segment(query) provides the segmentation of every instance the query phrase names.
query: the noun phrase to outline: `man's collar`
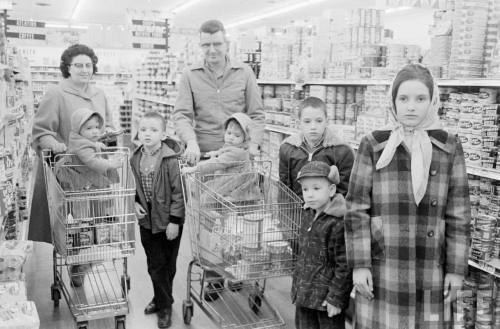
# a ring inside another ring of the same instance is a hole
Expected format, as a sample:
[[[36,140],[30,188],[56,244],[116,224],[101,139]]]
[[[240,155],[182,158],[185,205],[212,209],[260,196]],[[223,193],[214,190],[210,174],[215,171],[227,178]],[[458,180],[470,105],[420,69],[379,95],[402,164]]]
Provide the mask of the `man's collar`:
[[[234,69],[243,68],[244,66],[244,64],[238,61],[231,61],[229,57],[227,55],[226,58],[226,70],[227,68]],[[208,65],[206,64],[206,60],[204,60],[194,64],[191,66],[191,70],[206,69],[208,69]]]

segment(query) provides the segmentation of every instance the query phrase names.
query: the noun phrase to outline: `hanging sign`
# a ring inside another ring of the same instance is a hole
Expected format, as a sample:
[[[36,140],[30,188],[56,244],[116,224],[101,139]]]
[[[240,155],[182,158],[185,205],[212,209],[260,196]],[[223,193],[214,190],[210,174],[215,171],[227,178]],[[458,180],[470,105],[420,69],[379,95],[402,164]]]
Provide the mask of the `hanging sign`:
[[[6,34],[6,37],[9,38],[25,39],[32,40],[46,40],[46,35],[44,34],[25,33],[21,32],[9,32],[9,30]]]

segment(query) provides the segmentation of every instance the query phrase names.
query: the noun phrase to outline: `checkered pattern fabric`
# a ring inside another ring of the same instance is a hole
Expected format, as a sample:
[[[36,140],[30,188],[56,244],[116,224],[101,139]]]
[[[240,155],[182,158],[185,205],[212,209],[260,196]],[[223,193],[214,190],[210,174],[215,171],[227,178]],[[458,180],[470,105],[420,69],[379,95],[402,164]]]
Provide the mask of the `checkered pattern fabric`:
[[[150,202],[152,197],[153,185],[154,172],[147,173],[140,172],[141,184],[147,201]]]
[[[345,217],[346,243],[348,262],[355,268],[371,268],[375,297],[371,302],[357,293],[356,300],[356,328],[369,329],[434,329],[443,328],[443,291],[444,275],[448,273],[465,274],[467,266],[467,253],[469,242],[470,205],[467,176],[462,147],[457,138],[441,130],[428,131],[433,147],[432,160],[426,194],[418,207],[414,202],[411,183],[410,155],[403,145],[399,146],[390,164],[377,172],[375,167],[391,131],[376,131],[364,137],[360,145],[352,172],[347,199],[348,210]]]

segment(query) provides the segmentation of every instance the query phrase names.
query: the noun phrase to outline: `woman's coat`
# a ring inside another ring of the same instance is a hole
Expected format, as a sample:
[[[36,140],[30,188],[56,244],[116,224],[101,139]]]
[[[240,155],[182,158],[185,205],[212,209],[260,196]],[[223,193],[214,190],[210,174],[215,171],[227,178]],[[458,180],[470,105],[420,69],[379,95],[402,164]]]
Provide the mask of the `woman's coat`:
[[[467,176],[462,147],[456,137],[441,130],[428,130],[432,145],[432,157],[427,188],[423,199],[417,207],[412,191],[410,167],[410,156],[404,144],[399,145],[390,163],[380,170],[374,170],[389,137],[391,131],[376,131],[362,138],[352,172],[347,199],[348,210],[345,219],[346,243],[348,262],[354,268],[370,268],[372,273],[375,299],[369,301],[360,294],[356,294],[356,329],[408,329],[412,328],[443,329],[444,298],[443,293],[444,277],[446,273],[466,274],[469,243],[470,206]]]

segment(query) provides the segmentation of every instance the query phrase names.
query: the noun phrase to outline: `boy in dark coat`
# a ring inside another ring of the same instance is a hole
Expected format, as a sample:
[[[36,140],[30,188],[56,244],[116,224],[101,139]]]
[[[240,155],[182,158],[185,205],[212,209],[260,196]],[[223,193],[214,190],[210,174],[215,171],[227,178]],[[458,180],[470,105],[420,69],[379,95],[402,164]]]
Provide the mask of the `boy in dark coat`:
[[[296,312],[295,323],[297,329],[343,329],[345,325],[345,310],[348,306],[349,296],[352,289],[352,274],[347,265],[344,235],[344,224],[343,217],[346,211],[344,196],[336,191],[336,186],[340,181],[339,173],[336,166],[328,166],[325,162],[313,161],[304,166],[298,174],[297,179],[301,185],[307,214],[303,220],[300,233],[299,256],[293,277],[292,292],[292,300],[296,305]]]
[[[336,190],[344,196],[346,195],[350,176],[354,160],[354,153],[351,147],[345,142],[340,139],[328,125],[326,105],[321,99],[314,97],[308,97],[302,101],[298,111],[299,125],[299,132],[285,139],[279,150],[279,177],[282,182],[300,196],[302,195],[301,187],[297,179],[297,174],[304,165],[312,161],[322,161],[329,165],[335,165],[338,169],[340,177],[340,181]]]
[[[176,263],[184,220],[185,212],[179,167],[177,159],[182,150],[178,143],[171,139],[166,139],[166,123],[163,117],[157,113],[150,112],[145,114],[139,123],[139,139],[142,144],[132,155],[131,164],[137,187],[136,202],[136,212],[139,220],[141,240],[145,250],[147,258],[148,271],[152,279],[154,294],[152,301],[147,305],[144,311],[147,314],[158,313],[158,328],[167,328],[171,326],[171,316],[173,300],[172,291],[172,285],[176,270]]]

